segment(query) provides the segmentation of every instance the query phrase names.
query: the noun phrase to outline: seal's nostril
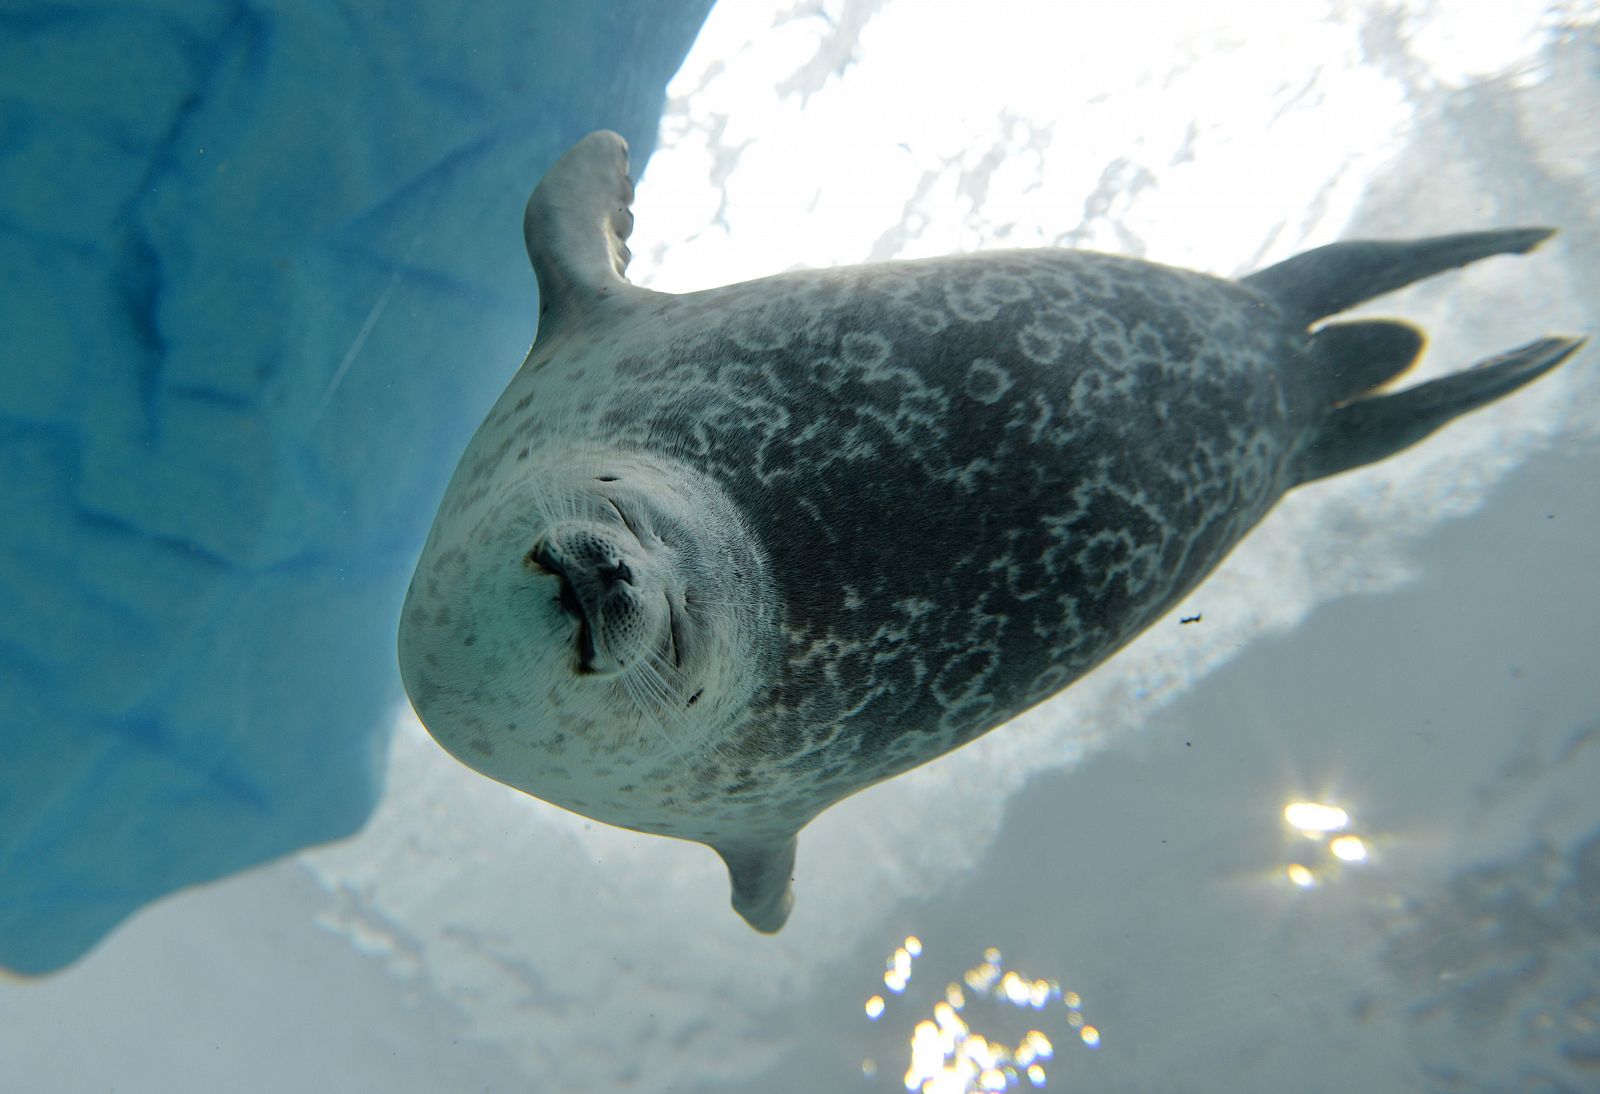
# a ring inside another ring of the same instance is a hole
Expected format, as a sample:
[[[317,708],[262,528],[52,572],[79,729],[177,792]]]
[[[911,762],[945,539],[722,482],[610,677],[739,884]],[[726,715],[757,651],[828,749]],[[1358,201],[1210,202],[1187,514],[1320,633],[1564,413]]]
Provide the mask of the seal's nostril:
[[[613,563],[603,563],[598,567],[598,571],[603,580],[608,584],[623,583],[632,585],[633,581],[633,576],[625,561],[618,560]]]

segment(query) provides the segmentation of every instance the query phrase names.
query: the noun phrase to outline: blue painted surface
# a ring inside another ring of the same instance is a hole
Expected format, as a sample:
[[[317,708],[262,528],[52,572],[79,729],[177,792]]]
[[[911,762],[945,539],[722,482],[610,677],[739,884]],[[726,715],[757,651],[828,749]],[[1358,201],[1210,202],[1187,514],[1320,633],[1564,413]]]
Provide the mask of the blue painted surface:
[[[670,79],[711,1],[332,5],[168,0],[128,8],[51,2],[0,11],[0,604],[0,965],[35,974],[66,965],[151,899],[359,829],[378,798],[390,713],[401,695],[393,652],[395,622],[411,566],[458,452],[533,338],[537,297],[520,238],[520,209],[533,182],[573,139],[600,125],[623,131],[643,164]]]

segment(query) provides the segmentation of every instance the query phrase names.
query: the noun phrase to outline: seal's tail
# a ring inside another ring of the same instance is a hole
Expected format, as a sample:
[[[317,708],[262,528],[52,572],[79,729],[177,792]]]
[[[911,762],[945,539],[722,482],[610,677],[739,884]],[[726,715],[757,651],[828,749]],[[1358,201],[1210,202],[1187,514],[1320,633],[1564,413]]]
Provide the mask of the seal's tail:
[[[1493,401],[1553,369],[1583,345],[1584,339],[1552,337],[1533,342],[1458,373],[1393,394],[1376,394],[1376,389],[1409,368],[1422,348],[1423,337],[1413,326],[1389,320],[1324,325],[1311,336],[1308,366],[1322,389],[1317,393],[1327,412],[1301,453],[1296,481],[1307,482],[1380,460],[1415,443],[1455,417]],[[1405,242],[1346,242],[1315,249],[1242,279],[1242,284],[1278,304],[1292,323],[1305,325],[1423,278],[1496,254],[1525,253],[1554,233],[1552,228],[1530,228],[1469,233]]]

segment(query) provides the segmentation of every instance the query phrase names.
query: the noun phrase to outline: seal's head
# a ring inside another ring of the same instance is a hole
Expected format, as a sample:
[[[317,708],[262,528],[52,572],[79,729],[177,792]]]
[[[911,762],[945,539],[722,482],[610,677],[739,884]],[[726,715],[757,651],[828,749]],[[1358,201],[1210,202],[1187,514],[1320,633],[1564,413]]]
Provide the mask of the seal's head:
[[[464,491],[465,505],[441,511],[406,600],[399,640],[402,677],[420,717],[434,737],[465,762],[515,787],[612,823],[653,830],[640,775],[694,762],[727,743],[776,667],[777,611],[765,560],[734,506],[710,479],[662,457],[569,450],[484,490]]]

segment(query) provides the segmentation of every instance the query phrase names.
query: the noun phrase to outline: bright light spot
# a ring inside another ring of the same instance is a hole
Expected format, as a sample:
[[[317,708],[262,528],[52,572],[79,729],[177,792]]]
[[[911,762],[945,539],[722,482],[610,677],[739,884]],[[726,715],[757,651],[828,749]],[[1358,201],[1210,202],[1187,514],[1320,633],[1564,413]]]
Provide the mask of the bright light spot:
[[[1286,875],[1293,884],[1302,889],[1309,889],[1315,886],[1316,878],[1312,871],[1300,863],[1291,863],[1286,870]]]
[[[919,938],[915,935],[906,937],[903,948],[913,957],[921,956],[922,951],[922,944]]]
[[[1015,1010],[1040,1010],[1057,997],[1067,1003],[1066,1026],[1089,1048],[1100,1043],[1099,1031],[1085,1022],[1077,993],[1063,992],[1057,980],[1036,978],[1003,967],[999,949],[984,950],[984,961],[964,972],[965,983],[947,982],[941,997],[932,1000],[932,1016],[916,1022],[910,1037],[910,1063],[903,1077],[906,1090],[919,1094],[976,1094],[1014,1090],[1026,1079],[1034,1088],[1046,1085],[1046,1063],[1055,1055],[1051,1039],[1039,1028],[1028,1029],[1012,1049],[1010,1041],[978,1027],[990,1020],[1015,1021]],[[889,956],[885,978],[904,985],[897,974],[909,971],[909,958],[921,954],[915,938]],[[869,1019],[886,1013],[883,996],[874,996],[866,1004]],[[1034,1020],[1044,1023],[1049,1019],[1042,1016]]]
[[[935,1018],[942,1031],[953,1034],[958,1037],[965,1036],[969,1031],[969,1027],[958,1015],[954,1009],[946,1003],[940,1003],[935,1006],[934,1011]]]
[[[861,1068],[863,1076],[870,1079],[876,1076],[877,1072],[877,1065],[875,1059],[867,1058],[862,1061]]]
[[[1285,822],[1304,833],[1311,834],[1333,832],[1344,828],[1349,823],[1349,816],[1343,808],[1312,802],[1300,801],[1291,803],[1285,807],[1283,814]]]
[[[978,992],[988,992],[1000,975],[1000,971],[995,963],[986,960],[986,962],[966,972],[964,979],[967,986]],[[987,952],[998,954],[998,951],[991,950]]]
[[[981,1034],[972,1034],[963,1047],[963,1055],[985,1069],[994,1067],[999,1057],[993,1045]]]
[[[918,1089],[924,1077],[930,1077],[943,1070],[947,1055],[942,1046],[938,1028],[932,1021],[923,1020],[914,1027],[911,1043],[912,1056],[911,1067],[907,1074],[907,1089],[913,1090]]]
[[[1329,845],[1329,850],[1340,860],[1348,862],[1361,862],[1366,861],[1368,854],[1367,848],[1364,842],[1360,837],[1352,835],[1346,835],[1335,838]]]
[[[906,978],[899,977],[892,968],[884,973],[883,979],[886,987],[892,992],[896,994],[902,993],[906,988],[908,982]]]
[[[901,948],[896,950],[893,956],[893,969],[898,979],[908,980],[910,976],[912,956],[907,949]]]

